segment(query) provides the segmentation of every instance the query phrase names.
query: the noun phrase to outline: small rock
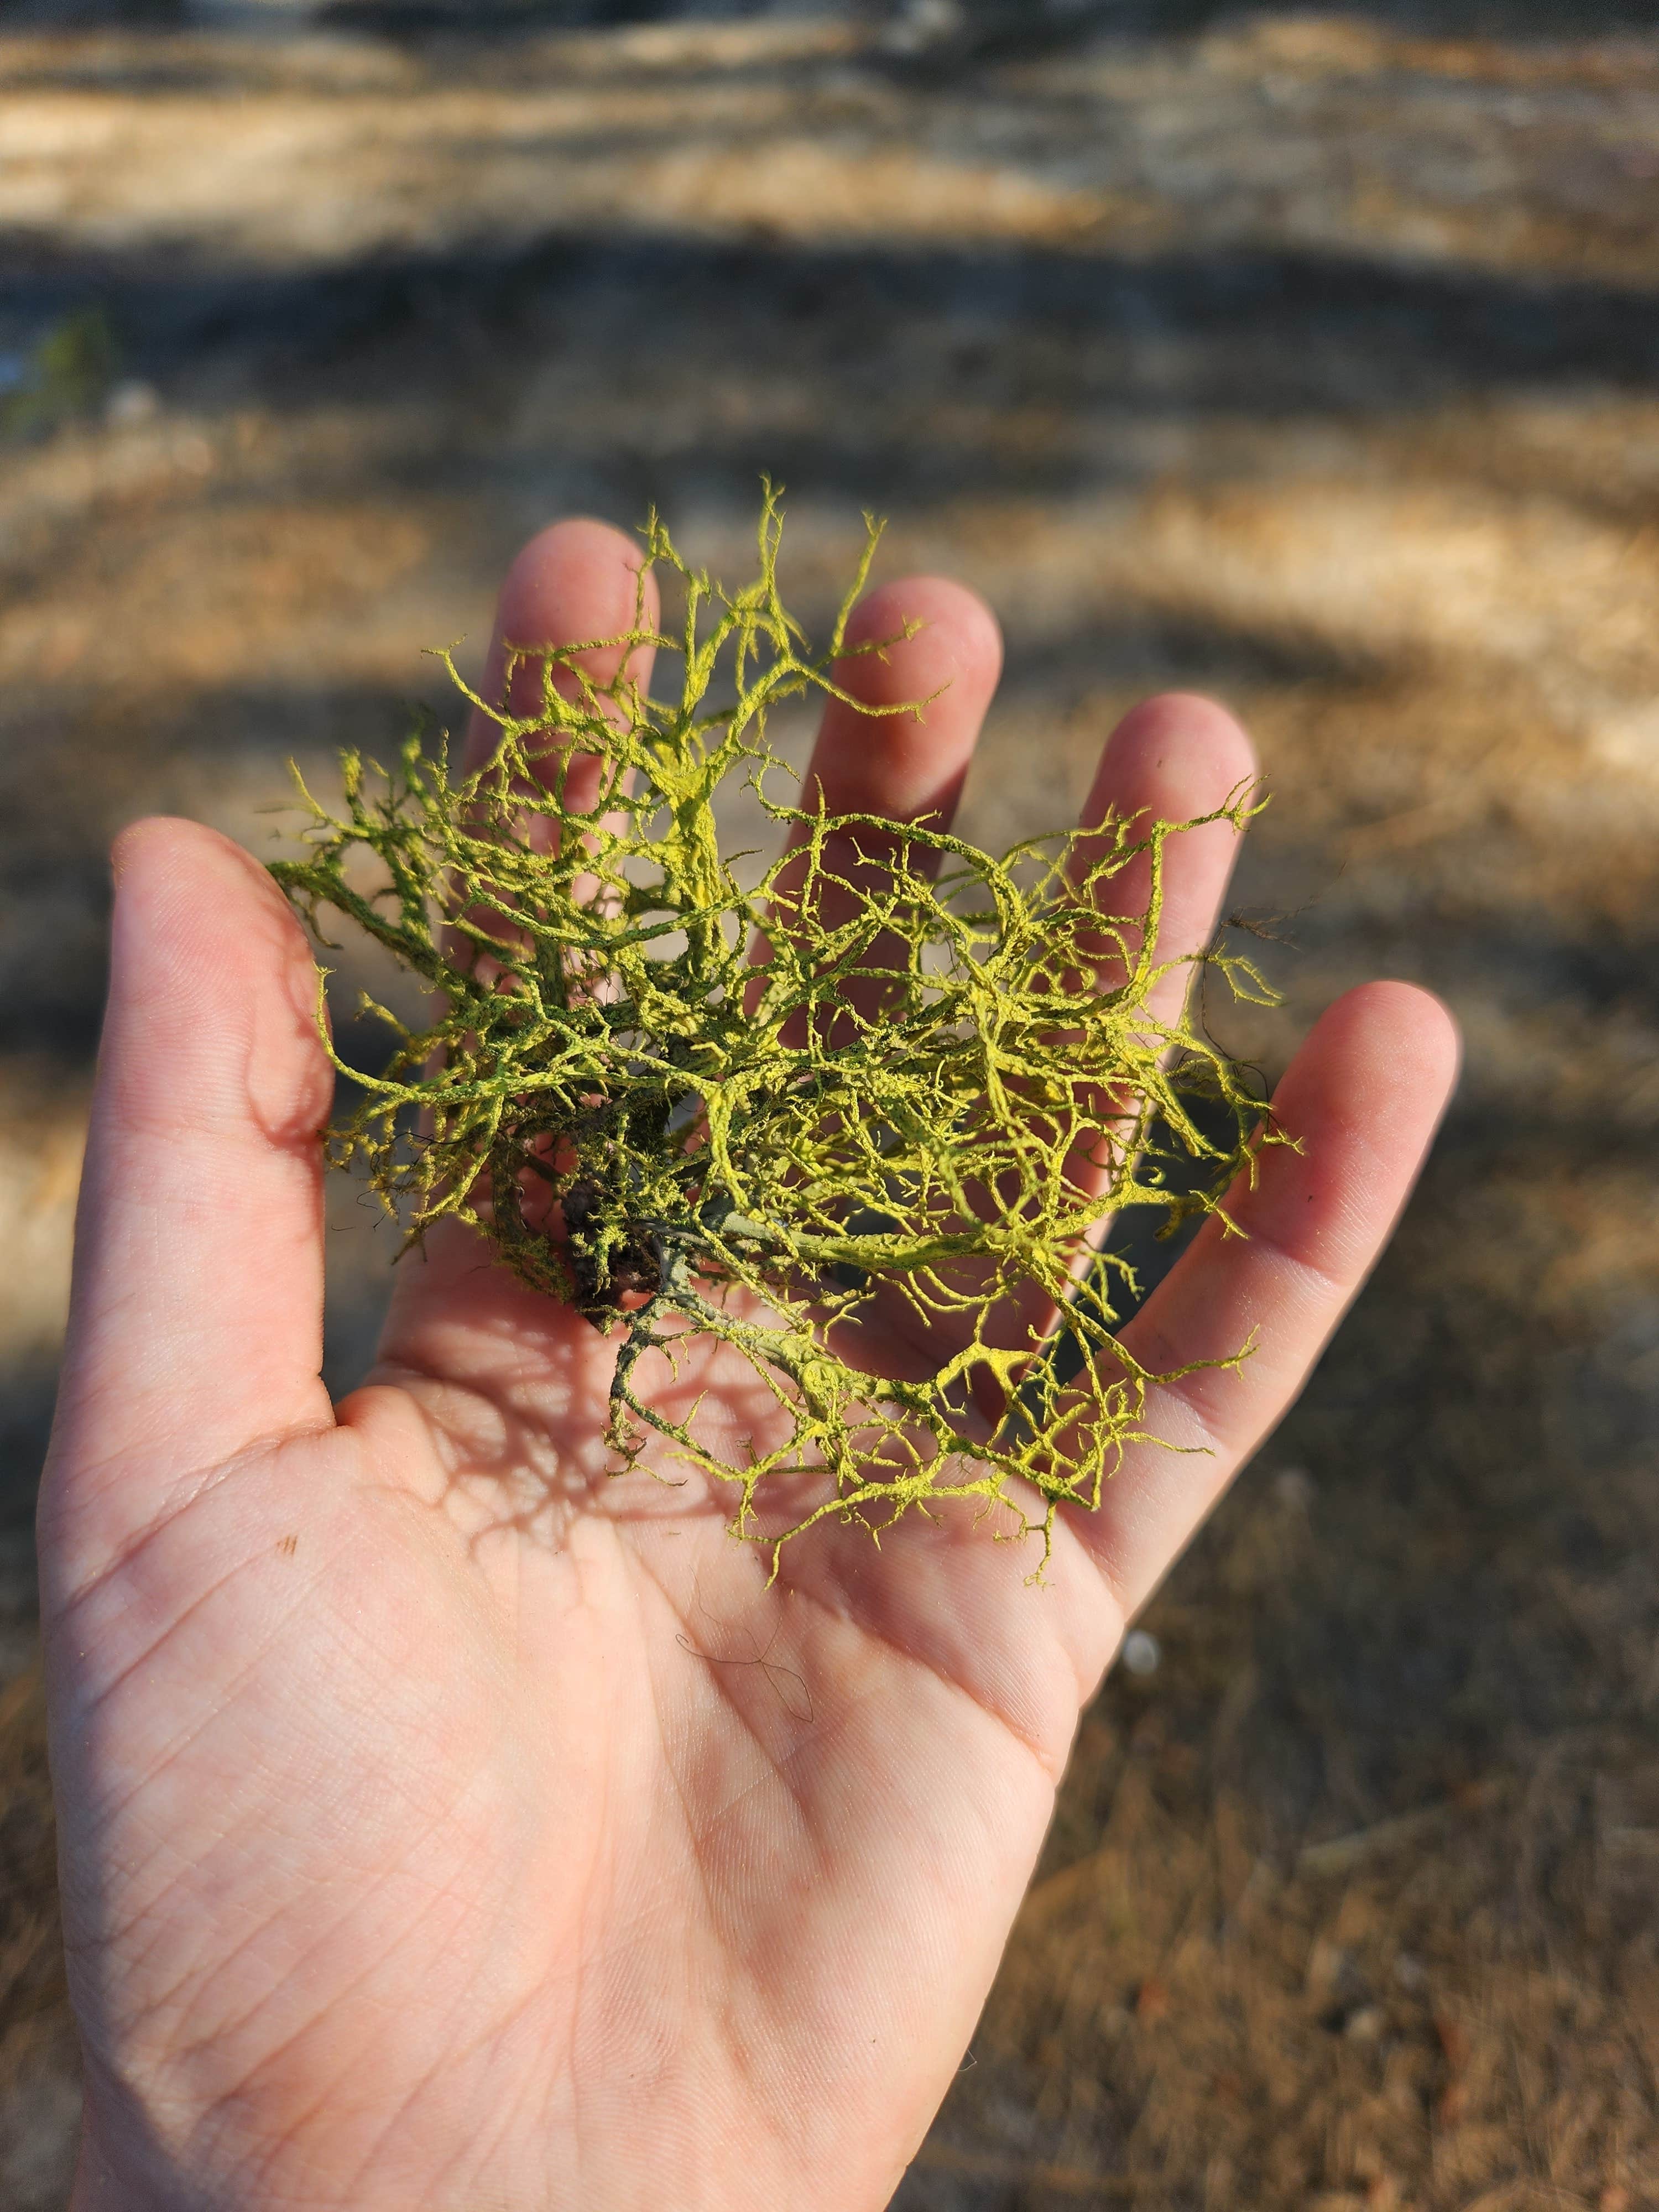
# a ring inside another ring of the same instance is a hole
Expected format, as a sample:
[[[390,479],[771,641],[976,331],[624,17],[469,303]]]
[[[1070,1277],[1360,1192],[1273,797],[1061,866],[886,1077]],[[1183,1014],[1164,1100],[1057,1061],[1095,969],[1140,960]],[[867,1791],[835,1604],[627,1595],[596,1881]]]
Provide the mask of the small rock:
[[[880,42],[887,52],[907,56],[921,52],[963,32],[964,16],[958,0],[910,0],[883,32]]]
[[[154,386],[142,380],[125,380],[117,383],[108,395],[105,408],[106,421],[113,428],[136,427],[152,421],[160,410],[160,396]]]
[[[1273,1478],[1273,1493],[1276,1502],[1286,1510],[1306,1510],[1310,1508],[1316,1495],[1316,1485],[1306,1468],[1293,1466],[1279,1469]]]

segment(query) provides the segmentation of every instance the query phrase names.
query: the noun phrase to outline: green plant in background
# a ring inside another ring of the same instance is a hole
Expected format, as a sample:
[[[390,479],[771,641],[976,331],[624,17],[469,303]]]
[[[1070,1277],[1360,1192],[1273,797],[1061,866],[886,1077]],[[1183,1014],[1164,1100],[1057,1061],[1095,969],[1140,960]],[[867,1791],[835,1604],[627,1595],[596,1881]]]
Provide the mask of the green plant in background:
[[[0,434],[21,436],[46,431],[98,407],[106,396],[118,368],[118,349],[103,309],[94,307],[71,313],[52,325],[36,343],[17,387],[0,399]]]
[[[732,593],[685,565],[654,517],[621,673],[600,685],[578,665],[581,649],[513,648],[500,701],[463,690],[500,732],[493,758],[465,775],[417,733],[389,772],[347,754],[341,814],[311,798],[307,854],[272,871],[319,937],[322,908],[349,917],[431,989],[432,1018],[417,1030],[365,999],[394,1035],[390,1060],[331,1136],[334,1162],[358,1166],[413,1243],[448,1216],[480,1228],[517,1274],[617,1340],[608,1436],[622,1465],[684,1463],[734,1489],[734,1533],[775,1547],[835,1515],[874,1528],[947,1495],[1003,1504],[1047,1542],[1060,1502],[1093,1504],[1124,1444],[1140,1435],[1151,1376],[1112,1340],[1115,1299],[1134,1286],[1126,1261],[1091,1255],[1104,1216],[1125,1206],[1160,1208],[1170,1227],[1221,1197],[1274,1134],[1245,1075],[1182,1015],[1153,1011],[1176,963],[1157,956],[1166,845],[1186,824],[1139,821],[1026,841],[996,860],[950,833],[803,803],[767,736],[773,711],[810,690],[842,696],[831,673],[878,536],[876,527],[823,656],[812,657],[778,596],[779,507],[768,489],[755,580]],[[731,778],[748,782],[793,848],[745,890],[716,837],[715,798]],[[679,635],[658,635],[645,617],[644,571],[678,576],[685,602]],[[626,656],[647,646],[679,665],[677,690],[649,696]],[[1139,865],[1150,886],[1133,918],[1111,917],[1114,881]],[[1216,949],[1200,955],[1252,998],[1262,988],[1249,964]],[[539,673],[534,711],[513,711],[515,673]],[[732,1444],[732,1376],[748,1374],[740,1439]],[[715,1345],[728,1355],[724,1384],[701,1358]],[[1250,793],[1206,820],[1249,818]]]

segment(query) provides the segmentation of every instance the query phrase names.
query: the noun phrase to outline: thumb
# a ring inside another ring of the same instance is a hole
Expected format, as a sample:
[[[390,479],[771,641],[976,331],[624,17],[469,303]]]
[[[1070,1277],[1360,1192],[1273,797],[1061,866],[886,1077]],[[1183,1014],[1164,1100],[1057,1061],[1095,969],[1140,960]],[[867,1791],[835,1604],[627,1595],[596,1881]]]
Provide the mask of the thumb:
[[[301,927],[258,863],[219,834],[185,821],[155,819],[135,824],[117,841],[110,988],[77,1219],[74,1286],[59,1406],[41,1506],[43,1535],[64,1518],[73,1524],[74,1579],[99,1572],[213,1468],[258,1440],[332,1421],[320,1374],[323,1290],[320,1128],[329,1109],[333,1076],[315,1027],[315,972]]]

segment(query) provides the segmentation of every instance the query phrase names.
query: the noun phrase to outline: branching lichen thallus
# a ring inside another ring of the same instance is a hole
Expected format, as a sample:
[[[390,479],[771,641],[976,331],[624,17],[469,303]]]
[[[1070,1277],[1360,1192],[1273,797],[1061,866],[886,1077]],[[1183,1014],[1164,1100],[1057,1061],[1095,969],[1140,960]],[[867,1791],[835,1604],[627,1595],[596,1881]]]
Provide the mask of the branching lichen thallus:
[[[352,921],[427,986],[433,1012],[416,1027],[365,1000],[391,1033],[391,1053],[329,1139],[335,1163],[356,1167],[415,1243],[447,1216],[473,1225],[527,1284],[573,1306],[617,1344],[608,1433],[620,1467],[697,1470],[732,1492],[734,1534],[777,1548],[829,1517],[859,1518],[873,1530],[946,1496],[982,1499],[1006,1533],[1051,1529],[1063,1500],[1091,1506],[1127,1444],[1143,1434],[1151,1376],[1112,1338],[1129,1266],[1095,1249],[1105,1218],[1124,1206],[1158,1208],[1166,1226],[1211,1210],[1274,1135],[1252,1082],[1181,1010],[1180,969],[1196,957],[1260,999],[1255,970],[1220,948],[1171,958],[1158,949],[1167,847],[1193,823],[1121,820],[1021,842],[997,860],[939,827],[830,813],[793,786],[767,733],[776,708],[807,692],[849,698],[833,674],[878,534],[875,527],[824,653],[814,657],[778,596],[779,506],[768,492],[754,580],[731,592],[684,565],[657,520],[647,526],[636,618],[596,681],[586,647],[513,647],[499,699],[462,690],[499,735],[487,764],[452,775],[446,745],[412,735],[390,772],[347,754],[339,812],[310,797],[306,854],[272,871],[316,931],[324,908]],[[747,782],[787,842],[784,856],[745,888],[716,834],[721,794]],[[653,568],[678,584],[684,615],[677,636],[647,621],[644,575]],[[680,680],[665,696],[641,687],[632,655],[647,646]],[[1212,817],[1243,826],[1257,801],[1245,791]],[[520,712],[526,669],[541,680],[530,712]]]

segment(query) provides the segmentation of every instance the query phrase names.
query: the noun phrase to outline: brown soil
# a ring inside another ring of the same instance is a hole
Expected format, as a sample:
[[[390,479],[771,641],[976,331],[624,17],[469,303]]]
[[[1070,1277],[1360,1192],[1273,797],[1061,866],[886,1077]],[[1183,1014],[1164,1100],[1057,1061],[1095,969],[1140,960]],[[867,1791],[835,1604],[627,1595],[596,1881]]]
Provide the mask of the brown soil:
[[[978,584],[1007,623],[1011,672],[967,811],[988,842],[1046,825],[1125,704],[1170,683],[1220,691],[1253,722],[1273,794],[1237,893],[1287,1001],[1276,1017],[1214,1010],[1227,1040],[1276,1068],[1318,1005],[1362,975],[1409,974],[1449,998],[1469,1039],[1460,1103],[1394,1251],[1285,1429],[1150,1611],[1158,1670],[1115,1675],[1087,1716],[1046,1857],[964,2072],[897,2202],[922,2208],[1514,2208],[1659,2204],[1659,40],[1609,11],[1401,9],[1325,17],[1270,13],[1022,53],[988,37],[906,51],[872,16],[392,40],[360,28],[295,38],[131,20],[71,31],[0,14],[0,355],[97,305],[121,358],[101,408],[69,392],[0,452],[0,1210],[15,1264],[0,1294],[5,1670],[27,1684],[27,1516],[62,1315],[76,1140],[100,998],[106,836],[141,809],[184,808],[269,850],[288,755],[323,774],[337,742],[386,743],[439,687],[421,647],[484,631],[493,580],[522,535],[573,507],[633,523],[653,501],[699,556],[735,569],[763,467],[789,483],[794,594],[821,614],[872,504],[893,519],[884,570],[935,564]],[[58,2206],[76,2096],[58,1972],[37,1698],[20,1686],[0,1712],[0,2203]],[[331,1374],[349,1382],[371,1342],[386,1253],[346,1194],[338,1200]]]

